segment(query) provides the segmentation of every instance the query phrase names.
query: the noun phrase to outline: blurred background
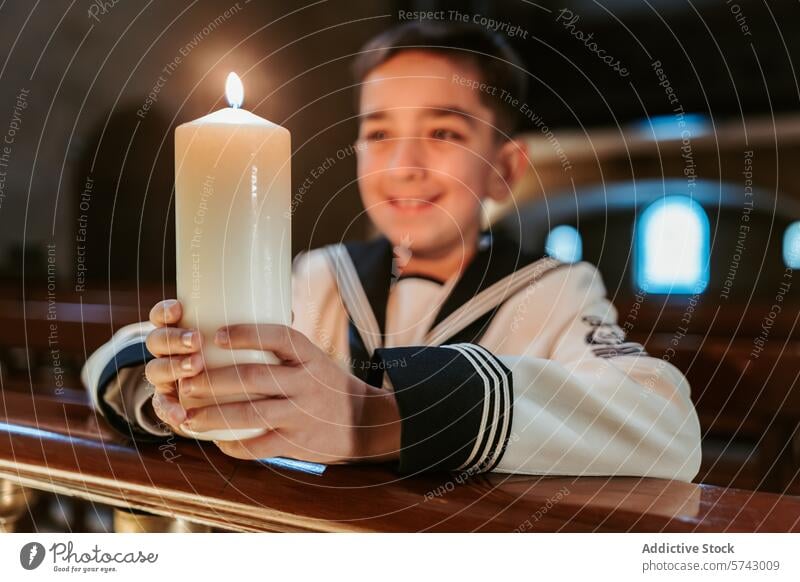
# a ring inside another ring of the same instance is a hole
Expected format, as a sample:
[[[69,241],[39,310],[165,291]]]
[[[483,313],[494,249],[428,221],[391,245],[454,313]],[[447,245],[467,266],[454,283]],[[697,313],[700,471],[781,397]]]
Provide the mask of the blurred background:
[[[22,387],[81,389],[77,374],[86,355],[123,323],[143,319],[155,299],[169,295],[174,285],[173,133],[176,126],[223,106],[224,78],[235,70],[245,82],[245,107],[292,131],[294,194],[326,159],[351,146],[357,134],[349,61],[366,40],[415,11],[432,11],[497,29],[521,54],[531,77],[524,137],[530,148],[532,168],[509,207],[490,207],[488,221],[514,235],[526,249],[598,264],[628,336],[687,373],[704,428],[704,466],[697,481],[799,495],[800,443],[800,344],[798,340],[800,241],[800,86],[798,82],[800,5],[794,0],[698,0],[458,1],[323,0],[315,2],[143,1],[13,0],[0,3],[0,174],[0,357],[4,390]],[[305,188],[292,219],[294,251],[370,234],[355,185],[355,157],[345,155]],[[57,302],[58,360],[54,357],[48,309]],[[669,232],[667,244],[654,232]]]

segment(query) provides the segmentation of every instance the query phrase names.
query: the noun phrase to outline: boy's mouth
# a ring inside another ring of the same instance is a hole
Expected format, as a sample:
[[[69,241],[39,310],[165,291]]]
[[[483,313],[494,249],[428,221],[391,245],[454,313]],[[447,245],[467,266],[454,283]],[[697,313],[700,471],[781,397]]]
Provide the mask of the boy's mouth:
[[[404,212],[419,212],[432,209],[442,195],[436,195],[431,197],[425,198],[415,197],[389,198],[388,201],[392,208]]]

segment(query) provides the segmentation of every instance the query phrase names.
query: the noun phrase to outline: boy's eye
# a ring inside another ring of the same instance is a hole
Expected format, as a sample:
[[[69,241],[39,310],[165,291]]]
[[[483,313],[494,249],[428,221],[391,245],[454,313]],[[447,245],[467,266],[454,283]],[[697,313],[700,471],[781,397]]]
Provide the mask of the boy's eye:
[[[434,139],[443,140],[459,141],[463,139],[459,133],[444,128],[434,129],[432,135]]]
[[[381,140],[386,139],[386,132],[382,130],[373,130],[375,131],[368,132],[365,137],[369,141],[377,141]]]

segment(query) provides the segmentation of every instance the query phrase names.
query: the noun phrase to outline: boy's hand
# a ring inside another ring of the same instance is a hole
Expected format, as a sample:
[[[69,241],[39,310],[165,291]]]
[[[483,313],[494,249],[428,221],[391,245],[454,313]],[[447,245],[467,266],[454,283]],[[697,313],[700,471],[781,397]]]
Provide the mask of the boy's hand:
[[[329,463],[363,460],[385,460],[398,457],[400,445],[400,424],[396,401],[392,393],[370,386],[344,370],[300,332],[283,325],[262,324],[258,325],[235,325],[221,328],[214,339],[218,345],[232,349],[255,349],[272,351],[283,363],[274,365],[248,364],[220,368],[182,379],[179,384],[181,402],[188,411],[187,419],[182,426],[189,430],[201,432],[217,429],[238,429],[264,427],[270,429],[263,436],[241,441],[217,441],[217,446],[228,455],[243,459],[257,459],[278,456]],[[244,402],[207,405],[210,399],[240,394],[247,392],[252,398]]]
[[[201,334],[197,331],[175,327],[182,317],[182,305],[176,300],[166,300],[158,303],[150,310],[149,319],[157,328],[147,335],[146,343],[147,349],[157,357],[146,364],[145,374],[149,382],[154,385],[153,407],[158,417],[177,433],[183,435],[179,428],[185,417],[185,412],[179,401],[176,384],[179,379],[197,375],[203,368],[203,360],[200,352],[201,342]]]

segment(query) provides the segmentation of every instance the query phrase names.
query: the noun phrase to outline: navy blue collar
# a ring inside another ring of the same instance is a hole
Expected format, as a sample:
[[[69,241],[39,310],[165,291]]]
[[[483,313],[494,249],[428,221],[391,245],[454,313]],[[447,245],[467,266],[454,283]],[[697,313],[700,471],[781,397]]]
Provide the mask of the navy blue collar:
[[[458,308],[483,290],[510,274],[542,257],[522,254],[518,244],[506,235],[498,232],[484,231],[481,235],[478,250],[438,312],[432,327],[443,320]],[[382,236],[370,241],[346,242],[345,246],[351,258],[368,300],[373,310],[381,333],[385,333],[386,307],[393,278],[393,247],[388,239]],[[473,334],[477,330],[473,329],[467,335]],[[465,341],[475,341],[475,337]],[[465,334],[459,333],[460,338]]]

